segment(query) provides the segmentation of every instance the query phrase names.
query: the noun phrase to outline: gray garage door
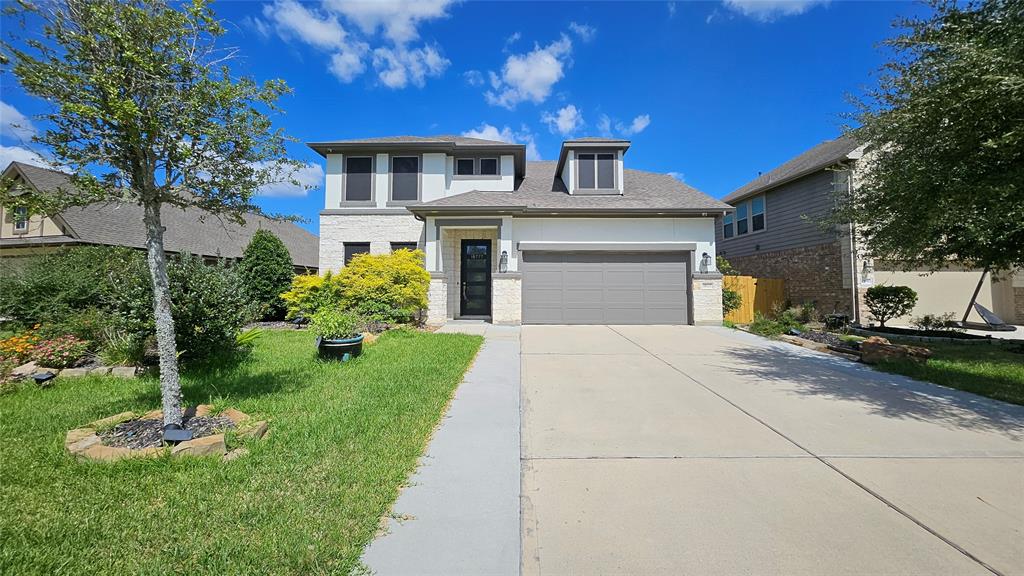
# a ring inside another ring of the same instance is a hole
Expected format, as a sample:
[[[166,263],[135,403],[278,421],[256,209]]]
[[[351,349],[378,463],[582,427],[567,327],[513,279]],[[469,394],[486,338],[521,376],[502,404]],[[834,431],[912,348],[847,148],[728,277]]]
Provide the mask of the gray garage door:
[[[611,252],[552,252],[524,251],[521,263],[523,286],[522,319],[526,324],[688,324],[687,264],[690,253],[680,252],[665,253],[657,252],[635,253]]]

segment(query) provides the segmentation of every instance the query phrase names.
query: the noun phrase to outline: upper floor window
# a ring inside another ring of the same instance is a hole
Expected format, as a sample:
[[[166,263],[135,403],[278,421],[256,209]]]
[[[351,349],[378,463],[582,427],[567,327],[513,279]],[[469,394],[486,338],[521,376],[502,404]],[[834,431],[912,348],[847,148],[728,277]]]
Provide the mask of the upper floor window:
[[[496,176],[500,175],[500,164],[498,158],[457,158],[455,161],[455,176]]]
[[[728,238],[764,230],[766,225],[765,216],[765,195],[760,195],[744,201],[736,205],[734,214],[728,214],[723,219],[723,237]]]
[[[17,232],[23,232],[28,230],[29,216],[27,207],[16,207],[13,209],[14,231]]]
[[[372,201],[374,165],[374,157],[359,157],[351,156],[345,158],[344,200],[351,202],[367,202]]]
[[[612,189],[616,188],[615,176],[616,172],[616,155],[612,153],[577,153],[578,189]]]
[[[392,156],[391,161],[391,200],[398,202],[413,202],[419,199],[420,167],[420,158],[416,156]]]

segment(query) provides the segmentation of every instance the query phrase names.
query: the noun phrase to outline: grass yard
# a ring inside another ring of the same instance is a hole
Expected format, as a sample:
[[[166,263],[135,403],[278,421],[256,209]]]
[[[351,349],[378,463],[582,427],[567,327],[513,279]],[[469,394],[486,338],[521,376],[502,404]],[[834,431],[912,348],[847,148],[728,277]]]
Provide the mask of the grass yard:
[[[272,330],[258,342],[251,356],[235,365],[191,370],[182,378],[186,402],[233,406],[256,417],[271,419],[270,435],[250,445],[251,454],[225,464],[215,459],[136,459],[109,464],[73,462],[62,447],[66,430],[126,410],[144,411],[160,406],[156,379],[125,380],[103,377],[61,379],[48,391],[27,384],[0,401],[0,574],[306,574],[347,573],[359,567],[358,560],[410,473],[483,339],[476,336],[398,331],[386,333],[359,358],[346,365],[318,362],[310,333]]]
[[[909,361],[891,361],[875,365],[878,369],[966,391],[1003,401],[1024,405],[1024,353],[1011,351],[1013,346],[1019,347],[1023,344],[1007,345],[975,345],[930,343],[924,345],[935,354],[926,364],[922,365]],[[914,342],[902,342],[912,345],[923,345]]]

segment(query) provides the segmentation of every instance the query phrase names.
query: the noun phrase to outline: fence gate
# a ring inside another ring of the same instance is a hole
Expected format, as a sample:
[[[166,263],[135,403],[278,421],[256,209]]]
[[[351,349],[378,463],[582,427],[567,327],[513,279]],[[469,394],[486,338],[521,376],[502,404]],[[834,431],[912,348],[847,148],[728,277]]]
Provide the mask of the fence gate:
[[[742,302],[740,307],[725,316],[726,320],[741,324],[753,322],[755,311],[767,316],[774,306],[785,302],[784,279],[758,278],[747,276],[734,276],[728,275],[723,277],[723,288],[733,290],[741,294]]]

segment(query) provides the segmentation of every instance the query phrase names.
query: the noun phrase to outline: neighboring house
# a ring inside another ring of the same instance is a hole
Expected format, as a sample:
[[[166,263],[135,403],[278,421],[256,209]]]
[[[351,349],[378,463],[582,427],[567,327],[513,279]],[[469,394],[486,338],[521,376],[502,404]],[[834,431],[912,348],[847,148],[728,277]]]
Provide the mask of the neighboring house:
[[[857,184],[862,165],[864,147],[847,135],[820,144],[751,181],[723,198],[736,211],[719,219],[716,234],[719,253],[744,275],[784,279],[788,300],[793,304],[813,303],[819,312],[848,314],[856,320],[866,323],[871,320],[863,304],[865,289],[876,284],[909,286],[918,292],[918,304],[910,315],[894,320],[905,325],[913,316],[954,313],[959,321],[983,272],[954,267],[928,274],[926,270],[903,271],[894,263],[872,260],[856,239],[856,230],[849,225],[826,226],[822,223],[831,215],[838,194]],[[976,300],[1009,323],[1024,324],[1024,274],[1019,273],[995,281],[988,275]],[[973,311],[970,319],[982,321]]]
[[[587,138],[563,142],[557,162],[525,161],[525,146],[495,141],[451,136],[402,137],[310,143],[327,161],[325,210],[321,214],[320,269],[339,270],[355,253],[381,253],[414,246],[425,250],[425,266],[431,274],[428,322],[437,325],[453,318],[471,318],[511,324],[721,324],[721,276],[714,271],[714,219],[730,208],[668,175],[625,169],[624,160],[630,141]]]
[[[0,206],[0,254],[5,266],[16,264],[17,259],[54,251],[62,246],[81,245],[109,245],[145,249],[146,236],[141,205],[126,202],[104,201],[81,207],[69,208],[51,217],[29,214],[23,209],[6,210]],[[194,208],[183,209],[164,205],[161,215],[165,228],[164,243],[167,253],[187,252],[211,260],[221,258],[235,260],[240,259],[253,234],[260,229],[269,230],[282,240],[290,252],[296,271],[316,272],[318,268],[318,237],[292,223],[274,220],[255,214],[245,214],[245,227]],[[13,180],[12,194],[24,194],[60,191],[64,193],[76,193],[68,174],[13,161],[3,173],[4,180]]]

